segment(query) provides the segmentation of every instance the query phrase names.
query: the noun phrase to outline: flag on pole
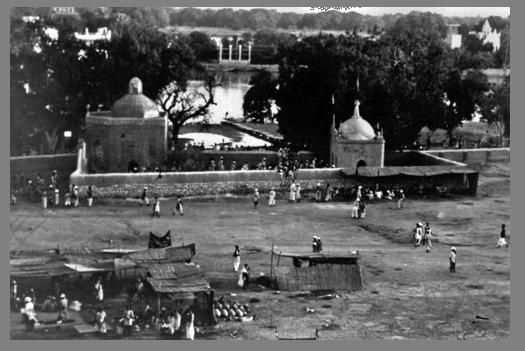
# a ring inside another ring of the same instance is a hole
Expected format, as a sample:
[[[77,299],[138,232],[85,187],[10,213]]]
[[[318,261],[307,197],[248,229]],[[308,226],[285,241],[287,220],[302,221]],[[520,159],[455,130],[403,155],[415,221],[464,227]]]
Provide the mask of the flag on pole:
[[[357,92],[359,92],[359,74],[357,75],[356,84]]]

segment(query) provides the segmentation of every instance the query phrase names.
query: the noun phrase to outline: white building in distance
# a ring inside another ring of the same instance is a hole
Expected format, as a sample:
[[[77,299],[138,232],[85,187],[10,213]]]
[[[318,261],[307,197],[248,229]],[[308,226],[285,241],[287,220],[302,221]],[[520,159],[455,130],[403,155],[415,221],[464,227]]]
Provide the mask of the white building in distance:
[[[74,36],[78,40],[84,41],[88,44],[95,42],[93,41],[104,40],[108,40],[108,42],[111,38],[111,31],[110,29],[109,31],[107,27],[97,28],[97,32],[93,33],[89,33],[88,28],[85,29],[85,33],[81,33],[75,32]]]
[[[490,43],[493,45],[493,52],[499,50],[501,43],[501,33],[492,28],[487,18],[483,24],[481,32],[470,32],[475,35],[485,44]]]
[[[460,25],[458,24],[449,24],[448,27],[448,32],[445,41],[452,49],[459,48],[457,49],[461,48],[462,44],[462,36],[458,31]]]

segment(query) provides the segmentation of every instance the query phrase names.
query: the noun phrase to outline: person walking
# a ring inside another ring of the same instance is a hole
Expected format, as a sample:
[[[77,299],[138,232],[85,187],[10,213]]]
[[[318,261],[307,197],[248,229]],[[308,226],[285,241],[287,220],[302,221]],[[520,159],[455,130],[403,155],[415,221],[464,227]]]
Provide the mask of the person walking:
[[[456,272],[456,249],[457,248],[453,247],[451,249],[450,255],[449,253],[450,272]]]
[[[422,224],[418,222],[416,225],[416,227],[414,235],[414,243],[415,247],[419,247],[421,245],[421,241],[423,236]]]
[[[405,199],[404,191],[401,189],[398,194],[398,200],[397,205],[398,209],[401,209],[403,207],[403,203]]]
[[[358,218],[359,206],[359,201],[356,197],[356,200],[353,202],[351,210],[351,218]]]
[[[275,188],[271,188],[270,192],[269,193],[269,201],[268,203],[269,207],[274,207],[276,203],[275,196],[276,198],[276,193],[274,189]]]
[[[61,293],[59,297],[58,308],[57,324],[61,324],[61,323],[69,321],[70,318],[68,310],[68,299],[67,299],[65,294]]]
[[[244,265],[241,270],[241,277],[243,282],[242,289],[245,289],[246,287],[249,283],[250,268],[248,264],[244,264]]]
[[[296,186],[296,193],[295,198],[296,202],[300,202],[301,200],[301,187],[300,183],[297,183]]]
[[[194,313],[190,310],[187,315],[187,320],[185,328],[185,334],[186,340],[194,340],[195,335],[194,318]]]
[[[423,240],[425,246],[426,244],[426,252],[429,252],[432,247],[432,230],[429,222],[426,222],[426,224],[424,230],[424,238]]]
[[[327,183],[325,191],[325,202],[327,202],[331,201],[332,197],[332,187],[331,189],[330,184]]]
[[[290,190],[289,197],[289,203],[294,203],[296,200],[296,192],[297,188],[294,180],[292,178],[291,184],[289,190]]]
[[[132,331],[135,319],[135,315],[131,305],[129,305],[124,313],[124,315],[122,319],[123,323],[123,333],[125,337],[129,337],[132,335]]]
[[[235,249],[233,255],[233,267],[235,272],[237,272],[239,268],[240,264],[240,250],[238,245],[235,245]]]
[[[16,280],[13,280],[11,284],[10,295],[11,303],[11,307],[13,308],[17,307],[18,301],[18,286]]]
[[[176,213],[176,212],[180,214],[182,216],[184,215],[183,206],[183,202],[180,195],[177,198],[177,202],[174,212],[173,210],[173,215],[177,214]]]
[[[254,206],[254,208],[257,208],[260,198],[260,196],[257,188],[254,189],[254,195],[253,193],[252,199]]]
[[[506,239],[506,229],[505,224],[502,224],[501,229],[501,230],[497,245],[497,248],[503,247],[504,246],[508,248],[509,246],[509,245]]]
[[[152,215],[152,217],[160,217],[160,201],[157,196],[156,198],[155,196],[153,212]]]
[[[48,195],[48,199],[47,204],[49,208],[54,207],[54,205],[57,205],[54,203],[55,197],[54,193],[55,194],[53,185],[51,184],[50,183],[49,188],[47,194]]]
[[[147,192],[148,187],[144,187],[141,196],[141,205],[144,205],[149,206],[150,204],[149,197],[148,199]]]
[[[316,187],[315,196],[315,201],[317,202],[321,202],[322,196],[321,183],[317,183]]]
[[[69,188],[70,187],[68,187],[65,192],[65,199],[64,206],[66,207],[70,207],[71,205],[71,194]]]
[[[55,187],[54,192],[54,202],[55,206],[59,206],[60,202],[60,195],[58,187]]]
[[[107,315],[105,311],[102,307],[98,307],[97,310],[95,318],[95,322],[98,330],[103,336],[107,333],[107,329],[106,320]]]
[[[75,185],[73,189],[73,194],[74,208],[79,207],[79,190],[78,186]]]
[[[90,186],[88,186],[87,193],[87,199],[88,207],[92,207],[93,203],[93,196],[92,187]]]
[[[45,209],[48,207],[48,202],[47,191],[45,190],[43,190],[41,194],[42,208]]]
[[[366,216],[366,204],[363,198],[361,198],[358,203],[358,218],[365,218]]]
[[[100,277],[95,284],[94,287],[95,298],[98,303],[102,305],[103,305],[104,295],[103,286],[101,282],[101,281]]]

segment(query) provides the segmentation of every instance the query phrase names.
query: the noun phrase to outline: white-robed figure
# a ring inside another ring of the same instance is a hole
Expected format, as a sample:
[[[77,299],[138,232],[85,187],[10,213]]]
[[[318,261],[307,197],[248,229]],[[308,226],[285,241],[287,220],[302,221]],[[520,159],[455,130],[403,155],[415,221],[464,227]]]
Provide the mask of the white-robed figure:
[[[269,198],[268,205],[271,207],[275,206],[276,200],[275,202],[276,193],[274,189],[275,188],[271,188],[271,189],[269,193]]]
[[[188,321],[186,322],[185,331],[185,335],[187,340],[194,340],[195,334],[194,320],[194,316],[193,312],[189,311],[188,316]]]
[[[301,187],[300,183],[297,183],[296,186],[296,193],[295,200],[298,202],[300,202],[301,198]]]
[[[235,249],[233,255],[233,263],[234,271],[237,272],[239,268],[240,264],[240,250],[238,245],[235,245]]]
[[[506,240],[506,233],[505,224],[502,224],[500,236],[498,240],[497,247],[498,248],[503,247],[503,246],[507,247],[509,246],[507,241]]]
[[[95,318],[97,327],[100,333],[105,334],[107,333],[106,319],[107,315],[105,311],[101,308],[98,308],[97,313],[96,311],[96,316]]]
[[[176,331],[180,329],[181,320],[181,316],[178,312],[174,312],[173,314],[172,312],[168,318],[167,328],[169,332],[170,335],[174,335]]]
[[[418,222],[416,225],[415,234],[414,233],[415,245],[417,247],[421,245],[421,243],[423,233],[422,224]]]
[[[296,200],[296,192],[297,188],[294,180],[292,180],[290,187],[289,202],[295,202]]]
[[[357,199],[353,202],[351,212],[351,217],[354,218],[358,218],[359,203],[359,199]]]
[[[103,302],[104,297],[103,286],[100,279],[98,279],[94,286],[95,292],[95,297],[98,302]]]
[[[59,189],[57,188],[56,188],[54,190],[54,196],[55,198],[54,203],[57,207],[60,203]]]
[[[79,190],[78,186],[75,185],[73,189],[73,195],[74,203],[74,207],[79,207]]]
[[[34,310],[34,304],[31,297],[25,297],[24,301],[25,303],[24,308],[20,309],[23,316],[25,324],[26,322],[27,324],[27,328],[28,330],[32,330],[37,323],[38,325],[38,321],[36,318],[36,314]]]

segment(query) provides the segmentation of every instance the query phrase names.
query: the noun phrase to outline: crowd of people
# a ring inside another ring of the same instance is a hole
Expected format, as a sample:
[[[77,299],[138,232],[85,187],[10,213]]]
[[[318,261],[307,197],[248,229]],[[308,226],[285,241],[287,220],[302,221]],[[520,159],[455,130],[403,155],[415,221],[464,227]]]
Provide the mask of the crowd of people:
[[[57,170],[53,170],[47,180],[39,173],[35,173],[33,177],[27,177],[16,173],[11,180],[11,205],[16,205],[20,197],[25,199],[31,202],[36,201],[40,201],[42,208],[65,207],[79,207],[81,197],[85,198],[87,207],[93,207],[93,190],[91,186],[86,189],[85,193],[81,194],[77,185],[68,183],[67,185],[60,183]]]

